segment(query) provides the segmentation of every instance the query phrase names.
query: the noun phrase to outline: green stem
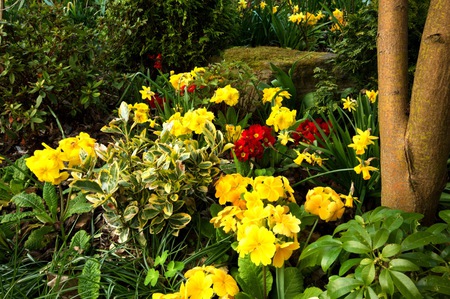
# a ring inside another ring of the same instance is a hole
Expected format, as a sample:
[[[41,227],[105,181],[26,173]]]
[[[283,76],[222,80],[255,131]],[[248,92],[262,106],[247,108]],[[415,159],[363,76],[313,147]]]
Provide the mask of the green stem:
[[[352,168],[347,168],[343,169],[333,170],[322,173],[317,174],[313,176],[311,176],[293,184],[292,187],[295,187],[300,184],[311,179],[332,173],[348,171],[352,171],[354,169]]]
[[[303,249],[307,247],[307,245],[308,245],[312,235],[318,223],[319,219],[320,218],[316,218],[316,219],[309,233],[304,245],[303,244]],[[300,258],[301,254],[300,255],[297,263],[297,267],[298,266],[300,262]]]
[[[59,191],[60,201],[60,216],[58,220],[60,221],[60,225],[61,233],[63,241],[64,243],[66,240],[66,238],[64,226],[63,219],[66,212],[65,209],[66,207],[64,202],[64,198],[62,190],[61,185],[58,186]],[[69,196],[68,198],[70,198],[70,193]]]
[[[283,299],[285,298],[284,285],[284,280],[285,282],[284,275],[284,263],[283,266],[280,268],[276,267],[276,271],[277,289],[277,298],[279,299]]]
[[[266,266],[263,265],[262,267],[263,269],[263,298],[265,299],[267,298],[266,287]]]

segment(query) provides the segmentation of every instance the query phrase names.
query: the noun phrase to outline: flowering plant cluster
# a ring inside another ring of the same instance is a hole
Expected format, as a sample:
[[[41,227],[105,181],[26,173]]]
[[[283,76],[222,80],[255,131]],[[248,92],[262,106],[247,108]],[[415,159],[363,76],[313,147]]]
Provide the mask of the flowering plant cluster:
[[[54,149],[44,143],[43,146],[46,147],[42,150],[36,150],[32,156],[26,159],[26,165],[36,176],[41,182],[48,182],[54,185],[58,185],[69,177],[69,173],[67,171],[63,171],[75,166],[83,165],[82,157],[91,157],[95,156],[94,148],[95,144],[95,139],[91,138],[88,133],[81,132],[80,134],[74,137],[65,138],[60,141],[58,147]]]
[[[271,264],[278,268],[283,267],[285,261],[290,258],[294,250],[300,247],[296,236],[300,230],[300,220],[290,212],[289,204],[295,203],[294,192],[286,177],[280,176],[258,176],[253,179],[236,174],[222,176],[216,183],[216,195],[221,205],[225,206],[211,221],[217,229],[221,227],[227,233],[235,233],[238,243],[236,249],[241,258],[249,255],[252,262],[256,265],[267,265]]]
[[[249,127],[249,128],[242,131],[241,136],[234,144],[234,149],[236,156],[239,161],[246,161],[254,158],[258,159],[262,158],[264,150],[269,147],[273,146],[275,139],[272,134],[272,129],[269,127],[256,124]]]
[[[169,294],[155,293],[152,295],[152,299],[192,299],[196,298],[207,299],[217,296],[220,298],[233,298],[239,292],[239,288],[233,277],[227,273],[227,268],[217,268],[213,266],[205,266],[201,267],[195,267],[187,271],[184,275],[186,279],[186,282],[181,284],[179,291],[175,293]]]
[[[316,187],[310,190],[309,190],[306,196],[305,207],[305,211],[318,216],[323,220],[327,222],[331,221],[335,221],[339,219],[343,216],[346,207],[352,207],[354,198],[351,196],[339,195],[336,191],[329,187]],[[344,203],[341,198],[345,198],[345,205]]]
[[[327,136],[329,135],[330,131],[330,126],[329,122],[325,122],[322,118],[317,118],[313,121],[309,120],[308,119],[300,123],[296,129],[291,135],[297,145],[300,142],[309,143],[313,143],[317,137],[321,138],[322,136],[318,128]]]

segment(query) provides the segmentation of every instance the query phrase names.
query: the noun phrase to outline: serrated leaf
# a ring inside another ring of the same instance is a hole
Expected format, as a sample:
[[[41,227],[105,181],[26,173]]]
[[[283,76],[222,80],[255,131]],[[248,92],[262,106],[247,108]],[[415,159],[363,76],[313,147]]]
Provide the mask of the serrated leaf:
[[[402,250],[403,252],[418,248],[429,244],[433,243],[438,237],[429,232],[423,231],[419,231],[407,236],[403,241],[401,244]]]
[[[149,284],[153,287],[157,284],[159,276],[159,271],[152,268],[148,271],[143,284],[147,286]]]
[[[43,248],[50,242],[50,238],[45,236],[48,234],[54,231],[53,227],[49,226],[43,226],[39,228],[32,231],[28,237],[28,238],[24,244],[24,247],[30,250],[38,250]]]
[[[406,275],[401,272],[395,271],[389,271],[390,275],[394,284],[394,285],[406,299],[414,299],[423,298],[413,281]]]
[[[15,222],[16,222],[24,218],[33,217],[37,216],[35,215],[37,214],[33,211],[28,211],[24,212],[19,212],[6,214],[1,216],[1,221],[0,223]]]
[[[80,298],[85,299],[97,299],[99,296],[100,283],[101,275],[101,265],[96,259],[92,258],[87,260],[84,266],[81,274],[78,280],[78,291]]]
[[[37,213],[41,213],[46,212],[43,202],[42,198],[38,196],[38,195],[34,193],[30,193],[28,194],[23,192],[12,197],[11,201],[17,205],[18,206],[24,208],[31,208]]]
[[[70,248],[80,253],[84,252],[89,249],[90,245],[90,240],[91,238],[89,234],[84,230],[79,230],[81,231],[76,232],[74,236],[72,237],[70,245]]]
[[[272,288],[273,278],[271,272],[266,269],[264,272],[262,266],[257,266],[251,261],[249,255],[244,258],[239,258],[238,262],[239,270],[238,276],[234,277],[239,284],[242,291],[252,296],[252,298],[264,298],[264,294],[268,294]],[[266,282],[266,292],[264,292],[264,279]]]
[[[55,186],[50,183],[46,182],[44,185],[43,190],[43,198],[51,214],[52,219],[55,221],[57,220],[57,216],[58,202],[59,199],[57,195]]]
[[[92,210],[92,204],[88,203],[85,196],[81,193],[80,193],[74,198],[69,200],[68,203],[67,209],[65,214],[63,215],[62,220],[63,221],[67,220],[69,217],[75,214],[81,214],[89,212]]]

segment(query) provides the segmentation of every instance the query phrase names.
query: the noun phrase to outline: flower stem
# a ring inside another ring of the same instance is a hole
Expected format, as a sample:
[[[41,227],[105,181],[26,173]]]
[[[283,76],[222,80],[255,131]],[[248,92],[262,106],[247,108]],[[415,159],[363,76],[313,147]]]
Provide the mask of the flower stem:
[[[276,272],[277,290],[277,298],[280,299],[284,299],[285,292],[284,291],[284,263],[283,266],[280,268],[276,267]]]

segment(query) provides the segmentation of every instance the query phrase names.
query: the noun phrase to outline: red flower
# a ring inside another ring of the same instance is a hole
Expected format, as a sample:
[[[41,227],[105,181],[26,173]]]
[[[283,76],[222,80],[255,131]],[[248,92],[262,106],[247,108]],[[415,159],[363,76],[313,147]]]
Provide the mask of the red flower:
[[[196,86],[197,85],[193,84],[191,85],[187,88],[187,92],[190,93],[191,93],[195,92]]]
[[[155,109],[157,108],[156,104],[157,105],[160,107],[162,107],[165,101],[165,98],[161,97],[160,95],[155,93],[155,95],[151,97],[151,100],[148,100],[147,98],[147,102],[150,107],[150,108]]]
[[[292,137],[296,143],[300,142],[311,143],[315,141],[317,136],[321,137],[320,133],[314,122],[309,120],[305,120],[304,122],[300,123],[296,130],[292,135]],[[322,119],[318,118],[314,120],[326,136],[330,133],[330,124]]]
[[[256,124],[251,126],[247,129],[243,131],[241,137],[235,144],[235,150],[236,156],[239,161],[246,161],[250,158],[255,158],[259,159],[262,158],[265,147],[267,147],[275,143],[275,137],[271,136],[272,128]]]

